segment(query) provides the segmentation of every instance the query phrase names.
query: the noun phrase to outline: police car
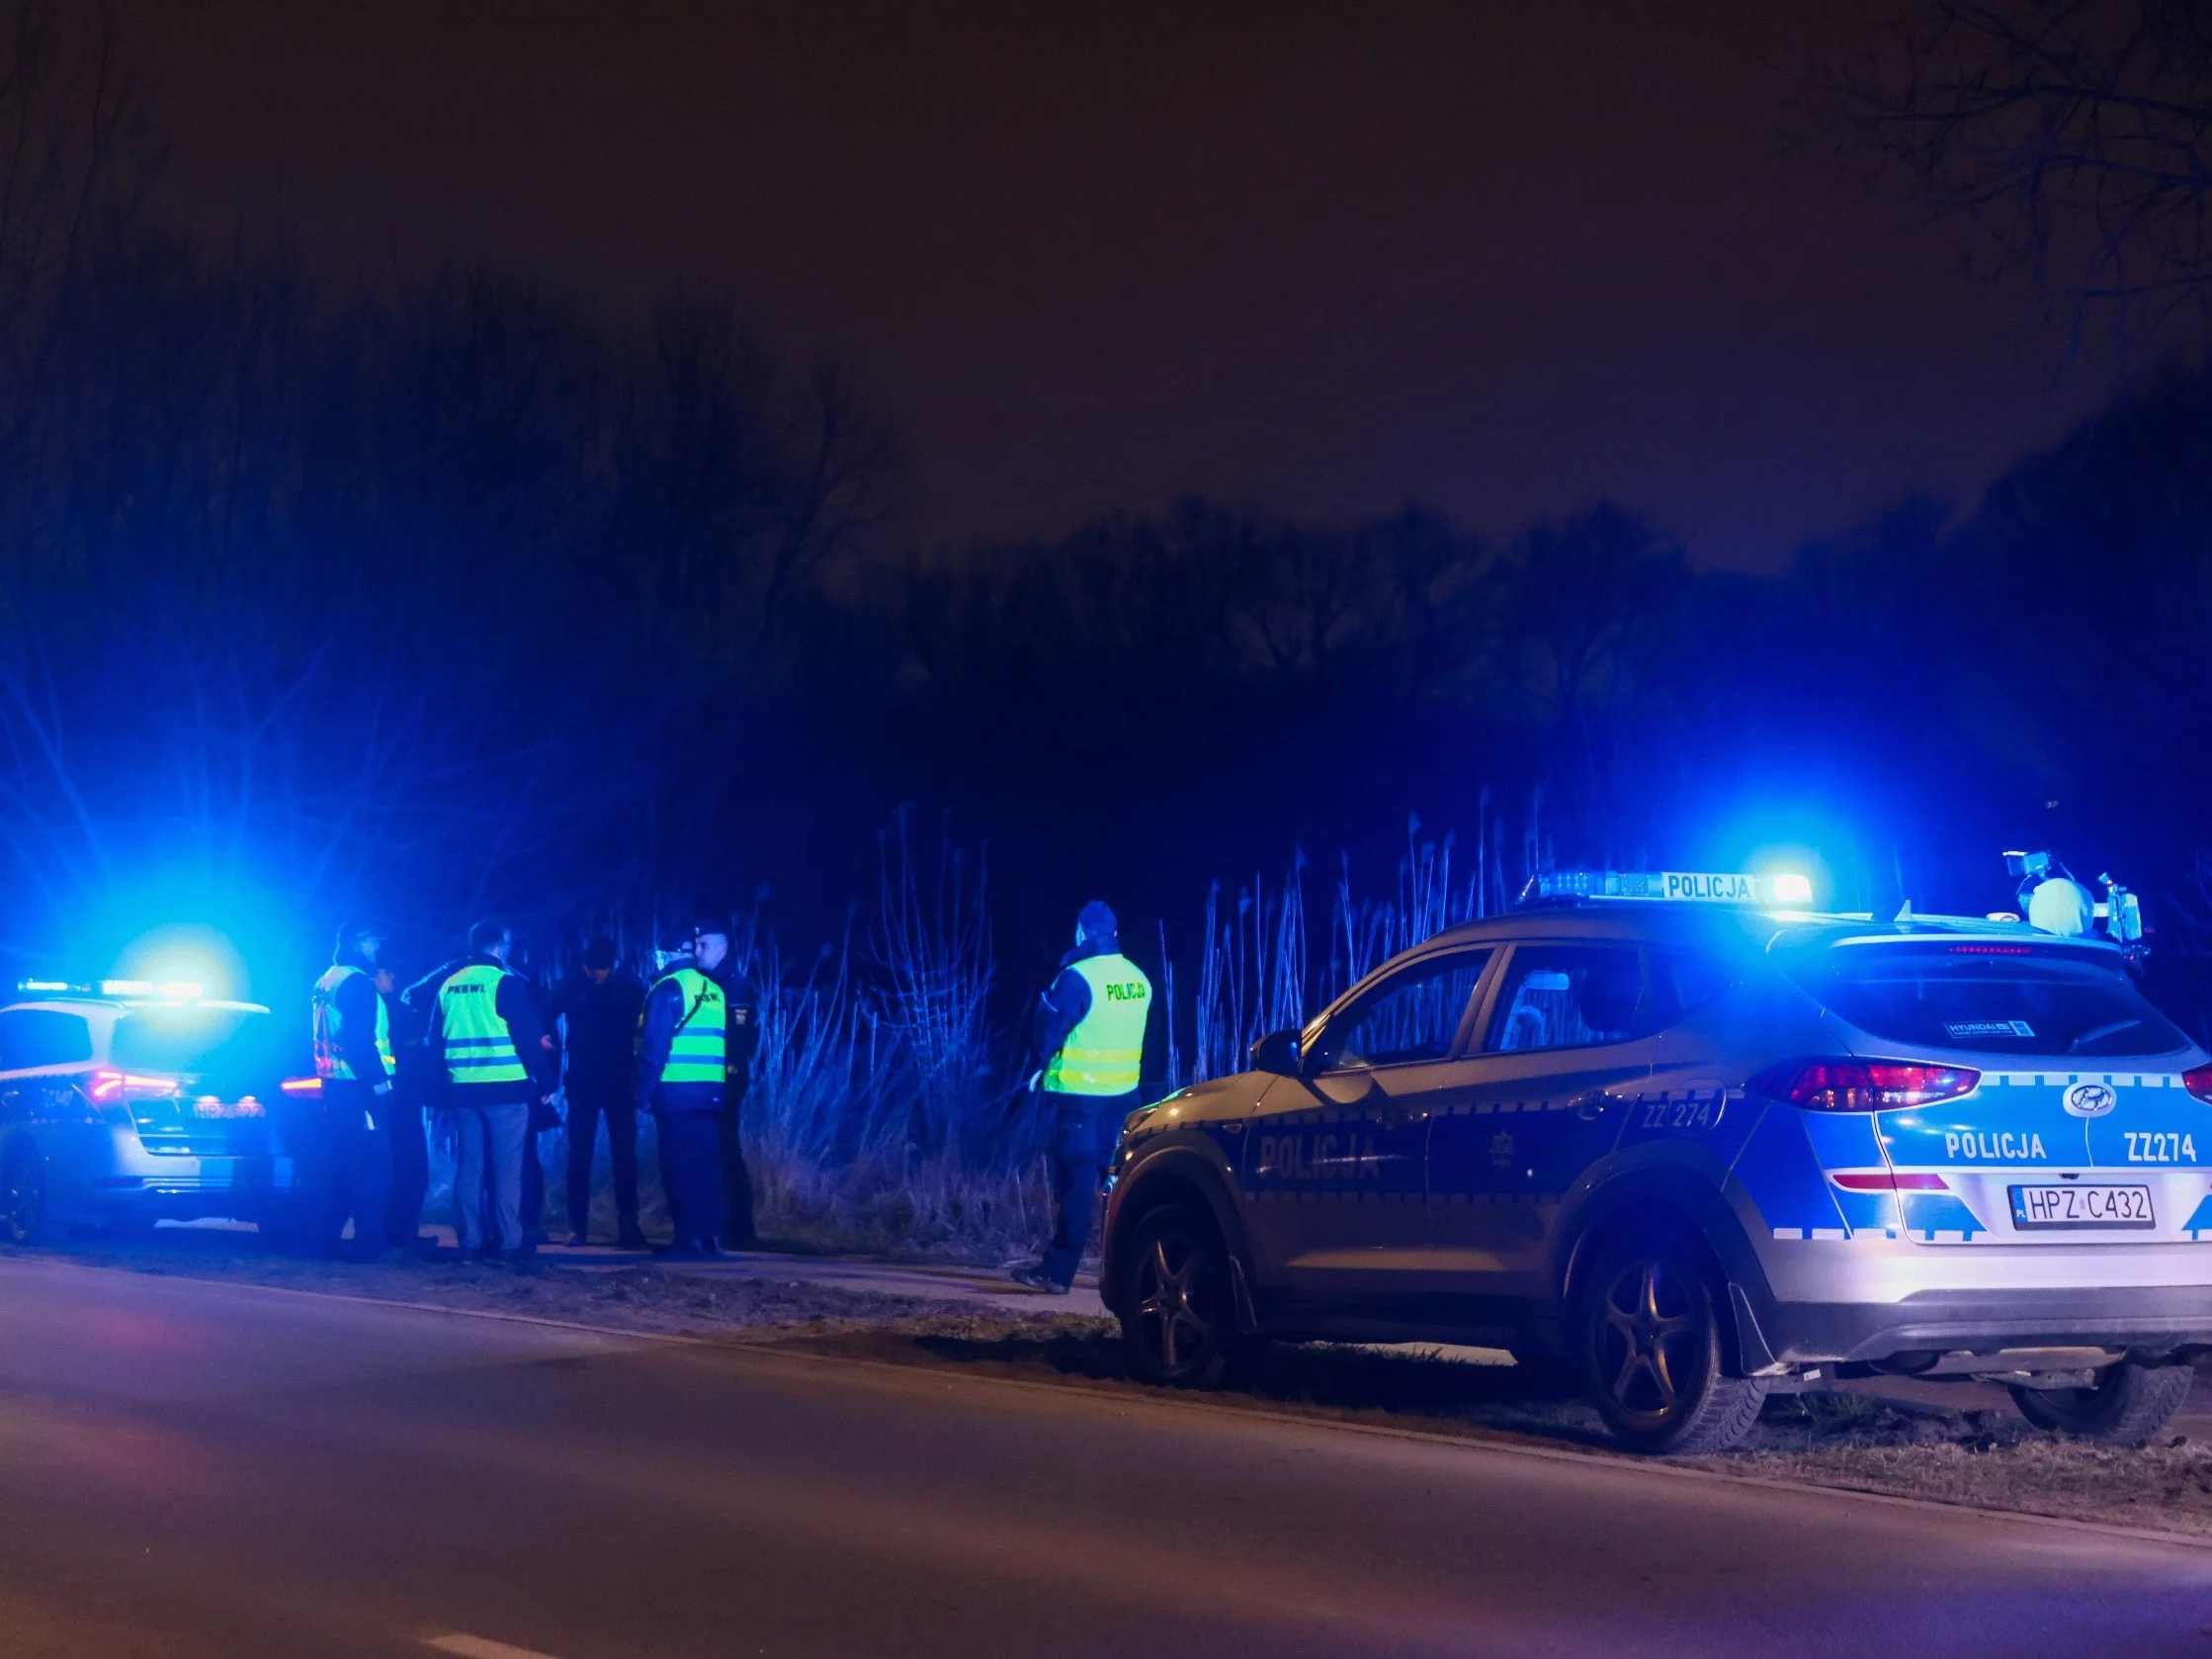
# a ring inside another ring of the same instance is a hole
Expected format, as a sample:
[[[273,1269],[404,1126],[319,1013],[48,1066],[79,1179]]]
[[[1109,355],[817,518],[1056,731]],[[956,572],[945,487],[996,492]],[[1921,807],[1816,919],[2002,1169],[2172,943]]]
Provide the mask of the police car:
[[[89,987],[33,981],[0,1013],[0,1241],[31,1244],[68,1224],[149,1228],[156,1220],[225,1217],[263,1221],[280,1218],[294,1189],[293,1168],[274,1129],[284,1101],[314,1080],[286,1080],[283,1049],[266,1006],[201,998],[198,986],[113,980]]]
[[[1515,913],[1455,927],[1382,966],[1304,1028],[1261,1039],[1249,1072],[1193,1087],[1131,1115],[1111,1179],[1103,1284],[1142,1375],[1200,1387],[1228,1380],[1267,1338],[1459,1342],[1505,1347],[1529,1360],[1568,1361],[1617,1440],[1647,1453],[1719,1450],[1744,1435],[1768,1392],[1878,1374],[1999,1379],[2038,1426],[2139,1443],[2177,1411],[2212,1330],[2212,1063],[2138,992],[2117,942],[2057,937],[2011,919],[1810,915],[1804,877],[1566,872],[1540,879]]]

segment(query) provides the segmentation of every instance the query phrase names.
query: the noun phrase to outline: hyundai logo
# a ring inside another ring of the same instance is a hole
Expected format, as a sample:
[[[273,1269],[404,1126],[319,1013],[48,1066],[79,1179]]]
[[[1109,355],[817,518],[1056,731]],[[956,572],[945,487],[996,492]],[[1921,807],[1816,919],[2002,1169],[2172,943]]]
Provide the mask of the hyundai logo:
[[[2064,1108],[2068,1113],[2084,1118],[2099,1117],[2112,1111],[2117,1103],[2116,1093],[2110,1087],[2099,1083],[2079,1083],[2068,1089],[2063,1097]]]

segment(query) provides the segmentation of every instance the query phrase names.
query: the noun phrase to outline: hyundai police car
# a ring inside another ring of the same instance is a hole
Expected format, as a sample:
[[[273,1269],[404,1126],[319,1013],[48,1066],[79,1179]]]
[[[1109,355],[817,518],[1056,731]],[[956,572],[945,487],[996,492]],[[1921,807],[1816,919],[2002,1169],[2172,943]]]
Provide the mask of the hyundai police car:
[[[1103,1284],[1142,1373],[1160,1381],[1219,1383],[1268,1338],[1467,1341],[1571,1363],[1615,1437],[1651,1453],[1713,1451],[1744,1434],[1768,1391],[1877,1373],[2001,1379],[2037,1425],[2140,1442],[2177,1410],[2212,1329],[2212,1064],[2136,989],[2119,943],[1980,918],[1808,915],[1803,877],[1777,893],[1751,877],[1568,873],[1542,878],[1517,912],[1451,929],[1381,967],[1310,1023],[1254,1045],[1254,1070],[1186,1090],[1131,1116],[1111,1180]]]
[[[21,999],[0,1009],[0,1240],[27,1244],[67,1223],[128,1228],[170,1219],[224,1217],[265,1221],[279,1216],[294,1187],[293,1169],[274,1131],[287,1095],[283,1050],[268,1009],[258,1004],[202,999],[197,987],[109,980],[97,988],[26,982]]]

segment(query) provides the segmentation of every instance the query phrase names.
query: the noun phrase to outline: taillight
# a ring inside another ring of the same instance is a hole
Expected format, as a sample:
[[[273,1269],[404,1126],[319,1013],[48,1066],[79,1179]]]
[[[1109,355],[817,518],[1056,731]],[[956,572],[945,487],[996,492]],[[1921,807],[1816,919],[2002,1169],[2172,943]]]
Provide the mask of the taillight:
[[[1844,1112],[1871,1112],[1930,1104],[1963,1096],[1978,1088],[1980,1074],[1976,1070],[1905,1062],[1844,1059],[1814,1059],[1771,1067],[1748,1082],[1749,1091],[1808,1109]]]
[[[2199,1100],[2212,1103],[2212,1064],[2185,1071],[2180,1079],[2186,1091]]]
[[[173,1077],[133,1074],[103,1068],[93,1072],[88,1091],[94,1101],[104,1103],[125,1100],[171,1098],[178,1093],[181,1081]]]

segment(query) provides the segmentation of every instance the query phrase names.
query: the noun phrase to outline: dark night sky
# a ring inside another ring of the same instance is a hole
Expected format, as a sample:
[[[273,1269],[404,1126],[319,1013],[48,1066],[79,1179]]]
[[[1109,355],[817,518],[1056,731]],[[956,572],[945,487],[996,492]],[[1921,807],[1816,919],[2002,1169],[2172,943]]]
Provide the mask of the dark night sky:
[[[318,265],[488,257],[620,304],[681,286],[732,285],[780,329],[844,350],[904,421],[918,464],[924,535],[1055,533],[1103,508],[1152,509],[1193,488],[1320,516],[1381,512],[1417,497],[1492,533],[1608,495],[1678,530],[1701,563],[1772,565],[1799,539],[1840,529],[1914,484],[1968,497],[2021,450],[2047,443],[2105,390],[2099,373],[2060,374],[2059,345],[2026,300],[1958,276],[1950,244],[1831,174],[1819,149],[1791,145],[1788,73],[1817,48],[1851,47],[1896,0],[1315,8],[1077,6],[402,4],[206,0],[130,11],[160,66],[174,138],[170,198],[211,235],[279,223]]]

